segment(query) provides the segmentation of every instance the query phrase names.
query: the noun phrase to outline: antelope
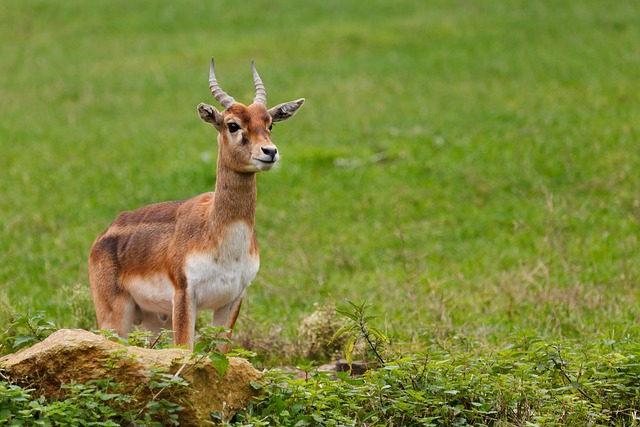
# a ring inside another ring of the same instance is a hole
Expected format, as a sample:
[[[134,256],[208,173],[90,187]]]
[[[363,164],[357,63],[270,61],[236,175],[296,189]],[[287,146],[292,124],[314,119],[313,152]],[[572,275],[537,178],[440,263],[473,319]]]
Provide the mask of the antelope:
[[[236,101],[221,89],[217,81],[212,57],[209,73],[210,91],[225,110],[221,111],[202,102],[197,107],[200,118],[214,127],[217,132],[218,152],[215,191],[202,194],[186,200],[159,203],[120,213],[112,224],[96,238],[90,251],[88,263],[89,280],[99,328],[112,330],[125,338],[134,325],[157,334],[162,329],[172,329],[174,344],[192,349],[194,344],[196,312],[203,309],[214,310],[212,324],[227,328],[229,338],[237,319],[245,291],[259,270],[259,247],[254,226],[257,197],[256,172],[270,171],[279,160],[279,151],[271,140],[272,123],[285,121],[296,114],[304,102],[304,98],[267,108],[265,88],[252,60],[251,65],[255,89],[253,103],[247,106]]]

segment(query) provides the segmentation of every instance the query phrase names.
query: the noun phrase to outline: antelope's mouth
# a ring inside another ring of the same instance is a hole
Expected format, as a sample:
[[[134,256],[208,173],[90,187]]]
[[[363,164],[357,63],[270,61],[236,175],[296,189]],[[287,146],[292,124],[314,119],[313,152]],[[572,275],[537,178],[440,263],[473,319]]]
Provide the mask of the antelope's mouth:
[[[279,157],[277,154],[273,157],[268,157],[270,156],[262,157],[252,157],[252,159],[260,164],[272,165],[276,163],[279,159]]]
[[[278,160],[278,157],[272,158],[274,159],[268,158],[264,159],[258,158],[253,158],[253,163],[256,168],[261,171],[266,171],[270,170],[274,167]]]

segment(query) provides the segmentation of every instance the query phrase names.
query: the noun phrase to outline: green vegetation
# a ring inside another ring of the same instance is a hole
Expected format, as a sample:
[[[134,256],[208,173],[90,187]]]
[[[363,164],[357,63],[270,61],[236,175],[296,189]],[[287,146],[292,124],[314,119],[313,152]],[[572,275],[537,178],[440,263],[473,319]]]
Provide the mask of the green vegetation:
[[[253,98],[249,61],[254,58],[267,87],[270,105],[303,96],[308,101],[295,119],[274,128],[273,138],[283,155],[279,169],[259,176],[258,233],[261,245],[261,269],[245,300],[234,337],[239,345],[257,353],[256,364],[267,367],[305,362],[297,346],[300,320],[314,311],[314,303],[346,306],[346,300],[370,302],[378,317],[375,328],[390,338],[388,365],[359,380],[373,387],[388,383],[389,412],[397,415],[421,398],[435,411],[419,415],[445,425],[518,423],[579,425],[594,424],[634,425],[638,403],[632,395],[640,328],[640,156],[636,155],[640,131],[640,52],[640,9],[634,2],[494,0],[249,2],[66,1],[62,4],[27,0],[4,2],[0,18],[0,325],[4,330],[23,313],[47,312],[33,327],[46,330],[48,319],[63,327],[95,328],[88,288],[86,258],[93,239],[122,211],[157,201],[187,198],[214,188],[215,134],[197,118],[195,107],[200,101],[213,102],[206,83],[209,57],[215,54],[220,84],[239,101]],[[333,383],[347,402],[342,417],[398,426],[409,419],[366,412],[369,407],[346,384]],[[298,402],[326,377],[307,380],[278,380],[265,387],[269,395]],[[260,404],[262,413],[246,413],[253,420],[317,423],[311,404],[285,418],[268,403]],[[397,388],[395,383],[424,371],[431,373],[420,387]],[[575,418],[560,414],[574,407]],[[446,405],[462,412],[444,414]],[[351,412],[349,404],[365,412]]]
[[[268,371],[269,380],[261,401],[252,406],[237,425],[297,425],[334,426],[357,425],[412,426],[486,426],[637,425],[636,413],[640,400],[638,394],[640,368],[637,359],[616,352],[604,344],[566,348],[561,344],[550,344],[533,337],[521,336],[514,346],[480,357],[472,352],[445,349],[433,344],[425,353],[403,357],[388,363],[382,368],[368,371],[363,377],[351,378],[344,372],[338,380],[325,373],[317,373],[306,378],[301,378],[277,371]],[[638,348],[616,345],[637,355]]]
[[[119,384],[108,379],[92,381],[86,384],[74,383],[63,386],[66,397],[48,402],[44,397],[35,395],[33,389],[23,388],[0,380],[0,421],[2,425],[19,426],[57,426],[61,425],[84,426],[107,426],[116,427],[124,425],[175,426],[179,425],[177,413],[182,410],[181,406],[164,397],[144,402],[137,402],[131,394],[121,392]],[[166,374],[155,374],[148,387],[153,396],[162,392],[176,394],[189,385],[179,377]]]
[[[211,413],[211,420],[216,423],[234,426],[255,427],[274,425],[298,426],[395,425],[418,426],[508,426],[515,425],[538,426],[592,425],[635,426],[640,405],[640,381],[639,344],[637,340],[603,340],[580,344],[563,341],[552,342],[524,333],[508,337],[509,345],[488,353],[478,352],[477,343],[466,337],[457,336],[449,343],[433,340],[423,352],[400,354],[386,347],[389,339],[372,324],[374,317],[368,314],[366,305],[351,304],[351,309],[338,311],[348,319],[335,336],[346,334],[356,338],[346,345],[348,362],[356,348],[370,368],[361,376],[352,377],[349,372],[331,372],[317,371],[313,363],[302,365],[296,370],[270,369],[263,384],[252,383],[253,388],[263,390],[258,399],[250,403],[247,409],[228,420],[219,413]],[[0,379],[0,421],[9,425],[124,425],[180,425],[178,417],[186,402],[181,395],[189,386],[180,376],[180,370],[174,375],[150,372],[151,380],[148,384],[151,398],[148,402],[136,400],[137,389],[129,393],[111,378],[63,386],[65,393],[61,398],[47,400],[35,393],[35,388],[23,388]],[[193,359],[210,358],[222,376],[226,368],[226,357],[215,349],[215,345],[227,342],[218,338],[220,330],[207,328],[199,337]],[[43,324],[41,315],[25,316],[13,323],[8,335],[43,339],[48,329],[33,326]],[[144,345],[149,336],[145,333],[133,333],[129,340],[129,344]],[[104,361],[112,369],[117,369],[118,359]],[[162,337],[152,345],[164,346],[166,341]],[[244,350],[240,354],[250,357],[256,356]]]

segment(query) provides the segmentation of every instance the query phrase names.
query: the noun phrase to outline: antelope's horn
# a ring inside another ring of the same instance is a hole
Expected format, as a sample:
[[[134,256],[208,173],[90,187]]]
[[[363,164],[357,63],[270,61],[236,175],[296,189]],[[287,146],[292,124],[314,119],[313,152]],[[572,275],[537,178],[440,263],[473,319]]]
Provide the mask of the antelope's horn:
[[[255,92],[254,103],[262,104],[266,106],[267,103],[266,92],[264,85],[257,71],[253,59],[251,64],[254,81],[255,88]]]
[[[209,79],[210,86],[211,92],[215,99],[226,109],[228,108],[236,102],[234,99],[221,89],[217,82],[214,69],[214,58],[212,57],[210,66]]]

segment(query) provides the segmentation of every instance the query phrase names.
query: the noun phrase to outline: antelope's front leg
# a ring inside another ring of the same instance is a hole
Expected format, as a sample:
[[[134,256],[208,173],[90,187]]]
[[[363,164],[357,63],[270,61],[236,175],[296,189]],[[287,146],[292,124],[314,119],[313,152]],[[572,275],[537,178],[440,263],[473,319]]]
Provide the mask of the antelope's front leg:
[[[185,346],[192,350],[194,346],[195,325],[196,317],[196,306],[190,297],[187,291],[182,290],[175,293],[173,299],[173,304],[172,325],[174,332],[174,344],[180,346]]]
[[[230,330],[228,333],[222,334],[222,337],[231,339],[234,326],[240,311],[242,301],[244,297],[244,291],[242,295],[230,303],[216,310],[215,310],[212,322],[213,326],[222,326]],[[218,345],[219,350],[224,353],[228,353],[228,344]]]

